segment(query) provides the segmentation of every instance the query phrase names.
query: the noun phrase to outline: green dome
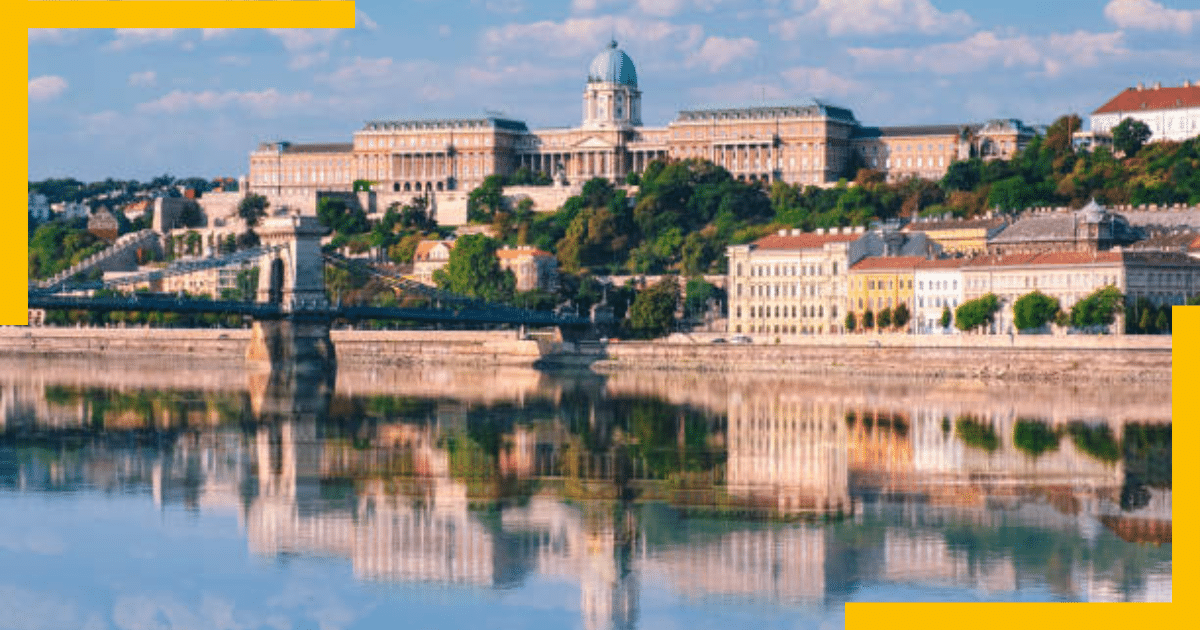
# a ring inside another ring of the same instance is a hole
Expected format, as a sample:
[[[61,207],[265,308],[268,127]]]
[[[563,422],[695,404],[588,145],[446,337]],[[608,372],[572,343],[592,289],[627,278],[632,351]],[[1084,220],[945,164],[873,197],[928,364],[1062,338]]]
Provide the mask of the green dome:
[[[617,47],[616,40],[610,42],[609,46],[594,58],[589,67],[588,82],[603,82],[620,84],[636,88],[637,84],[636,70],[630,57],[622,50]]]

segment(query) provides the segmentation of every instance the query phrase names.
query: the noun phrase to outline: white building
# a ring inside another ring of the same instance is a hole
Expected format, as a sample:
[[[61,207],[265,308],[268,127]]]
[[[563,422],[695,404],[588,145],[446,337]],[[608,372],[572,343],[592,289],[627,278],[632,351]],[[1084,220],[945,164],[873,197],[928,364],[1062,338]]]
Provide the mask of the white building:
[[[963,301],[964,289],[962,278],[962,258],[928,260],[918,263],[914,270],[914,321],[918,334],[939,333],[948,333],[958,331],[953,325],[944,329],[941,325],[943,309],[948,307],[952,314]]]
[[[86,203],[80,202],[63,202],[50,205],[51,211],[63,220],[71,220],[79,218],[87,218],[90,214],[90,208]]]
[[[1133,118],[1144,122],[1152,132],[1150,141],[1166,140],[1183,141],[1200,135],[1200,85],[1186,80],[1181,87],[1163,87],[1158,82],[1147,88],[1140,83],[1123,91],[1091,114],[1091,132],[1099,134],[1111,134],[1113,128],[1126,118]]]
[[[44,194],[30,192],[28,195],[28,207],[29,217],[32,221],[40,223],[49,219],[50,213],[50,209],[47,198]]]

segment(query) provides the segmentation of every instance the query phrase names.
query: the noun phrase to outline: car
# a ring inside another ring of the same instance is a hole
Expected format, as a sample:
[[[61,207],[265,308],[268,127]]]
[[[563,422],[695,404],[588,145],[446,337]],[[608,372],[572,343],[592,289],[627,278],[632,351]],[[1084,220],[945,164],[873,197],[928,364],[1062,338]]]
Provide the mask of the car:
[[[748,344],[752,343],[751,337],[743,336],[736,336],[731,339],[730,343],[737,344]]]
[[[715,338],[711,340],[711,343],[716,344],[723,344],[727,341],[723,338]]]

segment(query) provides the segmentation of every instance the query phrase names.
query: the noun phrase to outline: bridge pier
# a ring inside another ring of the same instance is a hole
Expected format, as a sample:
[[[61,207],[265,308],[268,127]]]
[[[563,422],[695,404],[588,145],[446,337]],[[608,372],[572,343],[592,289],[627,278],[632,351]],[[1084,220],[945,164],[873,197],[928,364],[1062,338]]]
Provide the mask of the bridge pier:
[[[253,323],[251,336],[246,355],[248,366],[260,371],[278,372],[285,380],[293,376],[306,378],[321,375],[331,379],[336,377],[336,355],[330,336],[330,322],[325,319],[318,320],[299,317],[287,317],[279,319],[269,319],[257,320]]]

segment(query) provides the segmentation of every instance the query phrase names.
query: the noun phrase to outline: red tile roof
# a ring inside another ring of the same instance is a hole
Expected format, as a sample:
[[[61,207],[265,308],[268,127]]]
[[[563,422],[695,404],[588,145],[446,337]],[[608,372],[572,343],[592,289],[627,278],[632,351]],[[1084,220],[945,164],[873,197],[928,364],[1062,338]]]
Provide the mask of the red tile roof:
[[[947,258],[943,259],[925,260],[914,266],[919,269],[955,269],[960,268],[965,264],[965,259],[961,258]]]
[[[864,234],[830,234],[802,233],[804,234],[783,236],[775,234],[764,237],[753,243],[758,249],[787,250],[813,248],[822,248],[826,243],[839,242],[850,242],[858,239]]]
[[[872,256],[863,259],[851,267],[851,271],[892,270],[911,270],[927,260],[923,258],[915,256],[892,257]]]
[[[1200,107],[1200,85],[1193,85],[1188,87],[1173,87],[1147,88],[1140,90],[1133,88],[1128,88],[1094,111],[1093,114],[1120,112],[1131,112],[1145,110],[1155,110],[1188,107]]]
[[[985,255],[966,260],[963,267],[1011,266],[1091,264],[1096,263],[1120,263],[1124,260],[1121,252],[1091,252],[1058,252],[997,255]]]

